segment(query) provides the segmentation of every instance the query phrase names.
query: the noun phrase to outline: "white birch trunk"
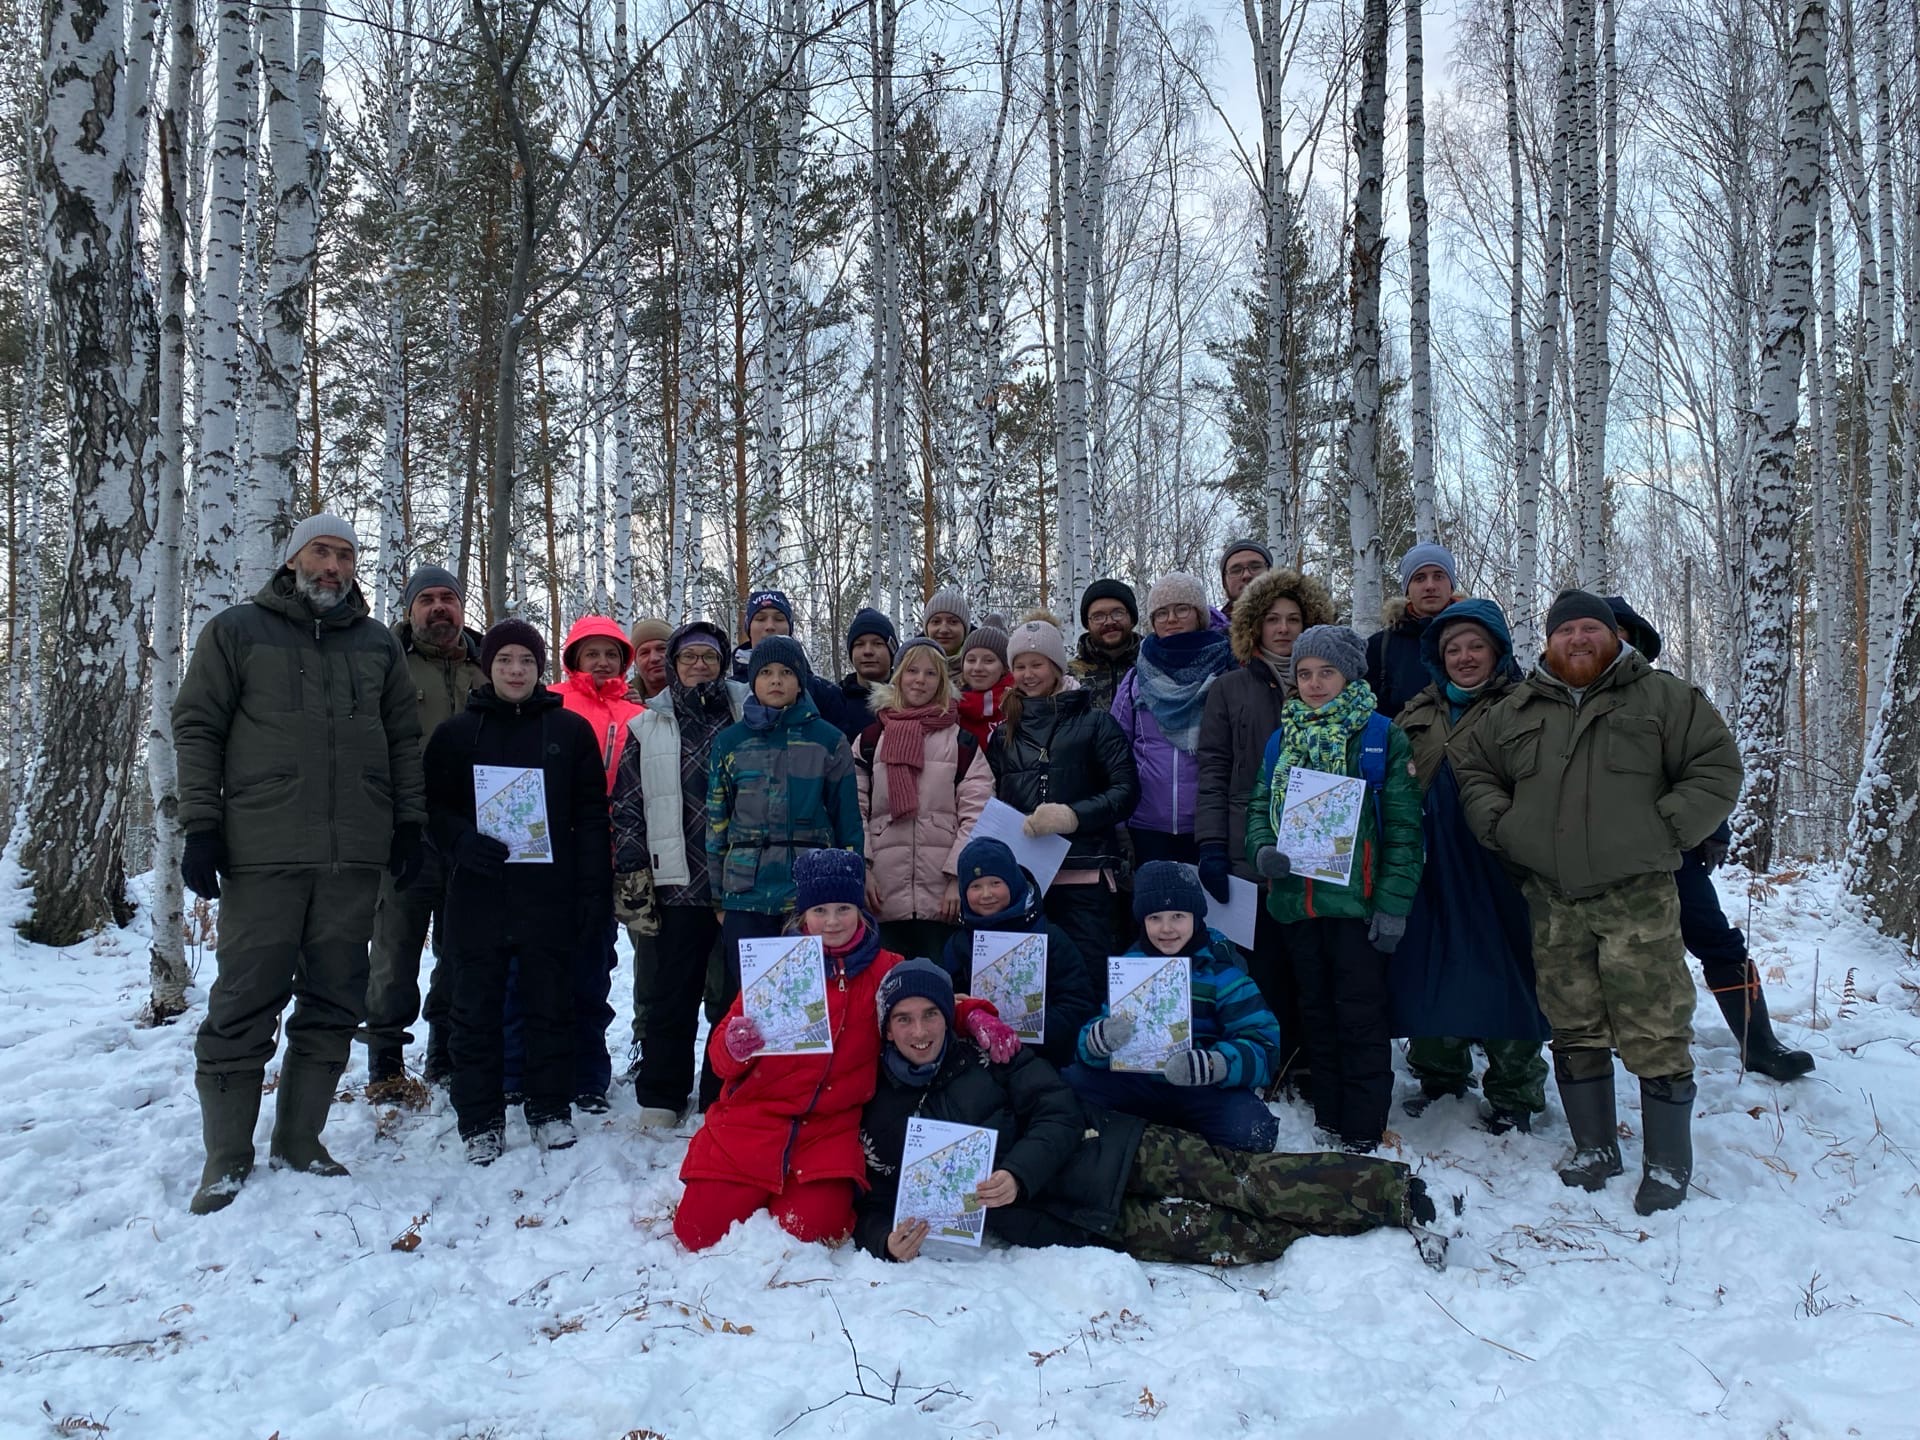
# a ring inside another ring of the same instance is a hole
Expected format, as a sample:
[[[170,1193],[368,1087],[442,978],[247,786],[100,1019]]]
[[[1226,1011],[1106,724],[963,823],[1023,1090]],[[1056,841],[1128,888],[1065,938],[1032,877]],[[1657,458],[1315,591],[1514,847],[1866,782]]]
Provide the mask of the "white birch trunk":
[[[388,133],[386,151],[390,224],[382,283],[386,320],[386,353],[382,387],[383,431],[380,549],[374,587],[374,615],[385,623],[403,595],[408,574],[410,540],[403,520],[408,409],[406,387],[407,322],[403,273],[407,260],[409,201],[408,174],[412,145],[411,122],[413,78],[413,0],[403,0],[399,31],[392,38],[387,58]]]
[[[1794,599],[1791,549],[1799,394],[1812,304],[1812,265],[1816,234],[1815,195],[1821,175],[1821,134],[1826,108],[1826,18],[1824,0],[1799,0],[1792,45],[1769,283],[1769,306],[1760,353],[1758,408],[1746,418],[1752,467],[1744,605],[1748,641],[1737,731],[1745,773],[1744,791],[1733,825],[1733,853],[1756,874],[1771,869],[1785,746],[1784,726],[1792,635],[1790,612]]]
[[[71,945],[99,926],[128,918],[123,847],[138,725],[102,724],[102,717],[137,715],[146,663],[142,622],[152,577],[141,562],[148,536],[147,505],[153,469],[158,378],[156,320],[140,267],[137,205],[148,135],[145,85],[156,37],[152,7],[115,0],[85,5],[63,0],[47,9],[40,177],[52,328],[65,383],[72,524],[57,636],[59,681],[44,707],[35,784],[59,802],[29,806],[23,859],[35,885],[27,938],[57,947]]]
[[[152,577],[152,666],[147,754],[153,814],[150,865],[150,996],[147,1016],[156,1024],[183,1012],[189,976],[184,953],[184,900],[180,864],[183,840],[178,821],[178,775],[171,716],[182,668],[183,522],[185,504],[184,383],[187,366],[188,230],[185,141],[197,52],[194,0],[173,0],[166,108],[160,126],[161,188],[159,266],[162,291],[158,385],[158,467],[152,543],[147,558]]]
[[[1869,336],[1870,354],[1868,465],[1870,495],[1868,613],[1864,620],[1866,647],[1866,725],[1870,734],[1876,725],[1897,627],[1897,604],[1906,589],[1895,563],[1896,552],[1904,547],[1891,470],[1894,353],[1895,343],[1892,295],[1896,270],[1893,210],[1893,153],[1895,145],[1891,69],[1891,24],[1889,0],[1875,0],[1873,45],[1876,119],[1875,204],[1879,272],[1873,294],[1874,326]]]
[[[1422,11],[1421,0],[1406,0],[1405,16],[1410,312],[1409,340],[1410,350],[1409,397],[1412,438],[1412,479],[1416,539],[1423,543],[1438,540],[1434,474],[1434,429],[1432,407],[1430,294],[1428,243],[1428,212],[1424,166],[1425,149]]]
[[[704,273],[707,192],[705,146],[696,145],[685,159],[689,179],[675,218],[675,263],[679,344],[674,426],[675,437],[672,532],[676,541],[669,559],[669,615],[678,622],[688,618],[699,603],[702,538],[702,509],[698,493],[702,440],[702,370],[709,319]],[[707,124],[701,93],[704,69],[698,62],[689,67],[690,131],[699,134]]]
[[[238,445],[243,377],[249,367],[242,354],[239,302],[246,245],[245,226],[250,155],[249,123],[257,102],[249,0],[222,0],[218,10],[215,56],[216,100],[202,307],[195,318],[200,337],[198,443],[195,471],[197,537],[191,579],[192,598],[188,626],[189,640],[196,639],[208,618],[244,598],[238,559],[240,471]]]
[[[1370,626],[1381,607],[1384,545],[1381,535],[1377,462],[1380,406],[1380,288],[1385,246],[1383,216],[1385,101],[1388,31],[1387,0],[1366,0],[1362,17],[1360,98],[1351,117],[1356,180],[1353,200],[1351,274],[1352,316],[1349,347],[1350,409],[1346,433],[1349,526],[1353,558],[1353,622]]]
[[[266,359],[255,409],[252,472],[243,507],[241,539],[246,574],[265,576],[277,568],[286,540],[304,509],[299,494],[299,410],[306,359],[305,343],[310,290],[315,280],[320,196],[326,170],[321,93],[326,15],[321,8],[302,9],[297,34],[292,9],[267,2],[259,10],[261,68],[275,193],[272,257],[262,318],[262,348]]]
[[[628,213],[632,160],[632,87],[628,85],[615,105],[612,173],[614,206],[611,222],[617,227],[613,250],[611,298],[612,400],[614,417],[615,483],[613,488],[611,602],[623,624],[630,624],[634,616],[632,519],[635,463],[632,407],[630,320],[633,222]],[[624,77],[629,72],[627,0],[615,0],[614,73]]]
[[[1530,391],[1525,453],[1520,472],[1517,502],[1518,523],[1514,592],[1509,610],[1516,654],[1531,655],[1539,653],[1539,562],[1538,504],[1552,401],[1555,360],[1559,353],[1564,242],[1579,7],[1580,0],[1565,0],[1558,91],[1556,99],[1541,285],[1540,314],[1535,333],[1536,357]]]
[[[1008,377],[1005,350],[1006,305],[1001,258],[1001,220],[1008,199],[1002,161],[1015,84],[1014,61],[1020,44],[1022,3],[1016,0],[1009,30],[999,38],[1000,98],[969,242],[968,266],[973,285],[973,320],[977,353],[968,442],[971,471],[968,504],[972,541],[967,580],[969,599],[977,615],[992,605],[993,538],[994,508],[1001,480],[995,431],[998,396]]]
[[[1525,485],[1529,399],[1524,330],[1524,259],[1526,218],[1521,155],[1520,100],[1518,77],[1518,25],[1515,0],[1502,0],[1503,48],[1502,52],[1509,190],[1509,257],[1508,261],[1510,390],[1508,401],[1510,432],[1509,474],[1515,499],[1518,538],[1537,546],[1537,476],[1530,496]],[[1522,589],[1517,582],[1509,597],[1510,620],[1517,643],[1524,623],[1528,643],[1518,651],[1523,655],[1534,654],[1531,589]],[[1531,587],[1533,565],[1527,567]]]
[[[775,42],[771,55],[782,76],[776,88],[778,117],[772,203],[764,217],[765,236],[759,247],[764,363],[759,464],[760,516],[757,571],[769,578],[778,572],[783,541],[783,509],[785,489],[786,401],[799,316],[798,293],[794,275],[796,211],[810,97],[806,37],[811,18],[809,0],[773,0]]]

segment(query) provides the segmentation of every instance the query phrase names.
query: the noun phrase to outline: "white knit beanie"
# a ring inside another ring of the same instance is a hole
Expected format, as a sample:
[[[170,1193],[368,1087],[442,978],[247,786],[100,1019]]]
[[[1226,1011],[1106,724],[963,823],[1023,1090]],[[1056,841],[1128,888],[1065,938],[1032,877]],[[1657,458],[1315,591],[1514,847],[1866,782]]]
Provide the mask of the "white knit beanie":
[[[1059,628],[1047,622],[1034,620],[1022,623],[1010,633],[1007,646],[1007,662],[1010,668],[1014,660],[1024,653],[1036,653],[1051,661],[1064,676],[1067,672],[1068,662],[1064,641]]]
[[[1183,604],[1193,607],[1204,619],[1209,605],[1206,583],[1197,576],[1183,572],[1170,572],[1150,586],[1143,612],[1149,623],[1161,609]]]

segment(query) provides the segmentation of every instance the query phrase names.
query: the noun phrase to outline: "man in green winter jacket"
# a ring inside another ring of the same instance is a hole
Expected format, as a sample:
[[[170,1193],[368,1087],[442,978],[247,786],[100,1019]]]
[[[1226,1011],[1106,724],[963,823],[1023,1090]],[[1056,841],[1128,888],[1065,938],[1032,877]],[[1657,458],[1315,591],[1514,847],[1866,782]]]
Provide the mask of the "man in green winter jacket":
[[[368,945],[383,869],[403,888],[421,867],[424,814],[419,702],[394,635],[372,620],[354,577],[356,540],[347,522],[322,512],[295,528],[282,567],[254,599],[212,618],[197,643],[173,711],[185,847],[181,871],[189,888],[207,899],[220,898],[218,972],[196,1042],[196,1077],[208,1158],[190,1208],[204,1215],[229,1203],[254,1166],[253,1130],[281,1013],[292,996],[270,1151],[274,1166],[325,1175],[346,1174],[319,1142],[336,1086],[366,1005]]]
[[[1531,676],[1513,689],[1452,754],[1468,822],[1476,837],[1521,871],[1531,917],[1540,1005],[1552,1027],[1555,1074],[1577,1150],[1560,1174],[1566,1184],[1597,1191],[1622,1168],[1616,1125],[1612,1049],[1642,1083],[1644,1152],[1636,1209],[1644,1215],[1682,1203],[1691,1173],[1690,1111],[1696,1094],[1690,1050],[1695,991],[1685,961],[1673,875],[1684,851],[1702,842],[1732,810],[1743,775],[1736,745],[1722,718],[1697,688],[1653,667],[1619,638],[1606,600],[1581,590],[1559,594],[1546,617],[1547,649]]]
[[[402,890],[390,875],[382,880],[374,918],[367,1000],[368,1089],[374,1099],[394,1090],[404,1077],[403,1048],[412,1038],[408,1027],[423,1016],[429,1025],[423,1077],[431,1084],[450,1078],[450,988],[439,964],[441,946],[437,926],[434,935],[435,970],[423,1008],[419,982],[422,954],[431,921],[444,896],[448,875],[442,855],[428,846],[417,878]],[[464,595],[458,576],[438,565],[421,565],[409,579],[402,593],[401,616],[390,629],[403,654],[419,718],[421,753],[439,724],[465,711],[469,695],[489,682],[478,663],[480,637],[464,626]]]

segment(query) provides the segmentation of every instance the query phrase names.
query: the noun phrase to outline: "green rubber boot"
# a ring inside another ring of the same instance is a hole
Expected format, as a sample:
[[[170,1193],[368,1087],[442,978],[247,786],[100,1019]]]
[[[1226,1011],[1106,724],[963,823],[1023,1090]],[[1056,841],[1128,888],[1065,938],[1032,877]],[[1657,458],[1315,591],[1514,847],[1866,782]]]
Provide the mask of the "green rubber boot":
[[[276,1099],[276,1115],[270,1143],[270,1164],[275,1168],[331,1177],[345,1177],[349,1170],[334,1160],[322,1144],[319,1137],[327,1121],[342,1067],[289,1056],[282,1067]]]
[[[215,1074],[196,1074],[195,1081],[202,1115],[203,1137],[206,1158],[201,1181],[190,1202],[190,1211],[197,1215],[211,1214],[229,1205],[255,1166],[253,1134],[261,1103],[263,1074],[257,1071]]]

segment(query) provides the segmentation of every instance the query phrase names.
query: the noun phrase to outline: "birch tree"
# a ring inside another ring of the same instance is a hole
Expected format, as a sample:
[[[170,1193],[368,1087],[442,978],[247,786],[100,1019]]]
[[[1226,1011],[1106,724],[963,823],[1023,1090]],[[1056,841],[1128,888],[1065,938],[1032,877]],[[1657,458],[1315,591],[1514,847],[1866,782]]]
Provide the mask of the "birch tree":
[[[1799,394],[1812,309],[1812,267],[1816,234],[1815,203],[1819,182],[1826,107],[1826,20],[1824,0],[1799,0],[1793,37],[1769,280],[1769,307],[1760,353],[1758,408],[1748,417],[1751,476],[1745,601],[1748,640],[1738,731],[1745,774],[1744,794],[1734,824],[1733,853],[1750,869],[1759,873],[1771,868],[1784,753],[1784,726],[1791,645],[1790,609],[1794,594],[1791,551]]]
[[[1407,97],[1407,190],[1408,196],[1410,312],[1409,339],[1410,360],[1409,396],[1412,437],[1412,480],[1415,539],[1426,543],[1438,539],[1433,470],[1434,430],[1432,408],[1430,293],[1428,245],[1428,212],[1425,175],[1424,65],[1421,0],[1405,0],[1405,46]]]
[[[272,254],[262,315],[263,364],[253,416],[253,456],[241,510],[241,574],[262,577],[278,568],[286,540],[300,515],[300,389],[306,373],[308,313],[317,260],[320,197],[327,166],[322,90],[327,13],[319,6],[299,9],[297,30],[292,6],[267,2],[258,11],[261,68],[274,187]]]
[[[55,947],[75,944],[98,925],[128,919],[123,850],[138,724],[106,722],[136,715],[145,674],[141,622],[151,577],[143,568],[157,404],[156,320],[140,265],[138,224],[157,21],[153,7],[119,0],[58,0],[46,10],[45,95],[37,180],[47,219],[45,247],[53,336],[65,394],[71,524],[54,662],[61,683],[50,688],[42,714],[36,785],[60,802],[29,807],[24,857],[35,887],[27,937]]]
[[[1351,381],[1349,418],[1346,433],[1349,524],[1354,565],[1352,614],[1357,623],[1380,612],[1383,562],[1378,468],[1380,401],[1380,293],[1385,244],[1383,220],[1385,107],[1388,31],[1387,0],[1366,0],[1362,15],[1360,97],[1352,115],[1352,144],[1356,175],[1353,201],[1351,274],[1352,318],[1349,346]]]

